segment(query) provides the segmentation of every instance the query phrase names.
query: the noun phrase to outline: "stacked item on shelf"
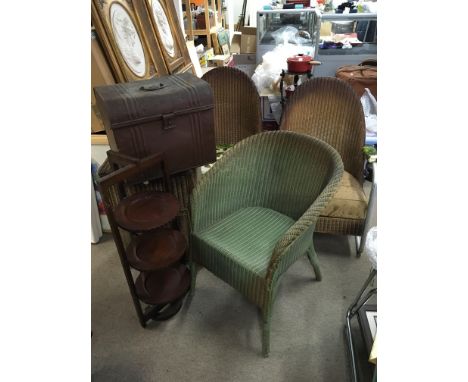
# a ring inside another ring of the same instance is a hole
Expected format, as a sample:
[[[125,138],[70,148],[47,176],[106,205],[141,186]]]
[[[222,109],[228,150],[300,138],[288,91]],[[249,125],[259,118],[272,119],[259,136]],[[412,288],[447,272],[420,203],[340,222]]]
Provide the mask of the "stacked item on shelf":
[[[98,108],[103,119],[111,150],[107,152],[106,174],[100,180],[100,186],[110,225],[136,309],[142,326],[151,318],[159,320],[169,318],[179,310],[190,283],[189,271],[180,262],[185,252],[189,228],[190,194],[194,184],[193,175],[196,168],[216,160],[213,107],[213,92],[208,83],[187,72],[170,76],[98,87],[94,89]],[[141,271],[135,282],[130,267]],[[150,310],[144,313],[140,301],[150,305]]]
[[[200,5],[195,9],[191,0],[184,0],[185,15],[186,19],[184,23],[187,27],[186,32],[189,40],[195,40],[198,38],[206,39],[206,45],[209,50],[212,47],[211,34],[216,32],[219,27],[223,26],[223,15],[222,0],[204,0],[200,1]]]
[[[156,153],[165,152],[169,173],[173,174],[201,166],[216,160],[214,129],[213,92],[208,83],[189,73],[179,74],[152,79],[98,87],[94,88],[98,108],[103,119],[110,147],[114,151],[140,159]]]
[[[108,158],[115,171],[100,179],[99,184],[109,221],[122,265],[133,300],[141,324],[144,328],[148,320],[165,320],[176,314],[182,306],[183,299],[190,288],[190,273],[183,258],[187,248],[187,242],[176,220],[180,210],[180,203],[170,190],[170,184],[162,154],[156,154],[140,160],[111,151],[108,151]],[[164,190],[143,190],[129,195],[125,190],[125,184],[145,181],[143,177],[158,165],[163,173]],[[111,187],[116,187],[120,197],[117,203],[112,198]],[[140,272],[135,281],[132,274],[131,268]],[[144,312],[140,301],[150,306]],[[129,244],[125,245],[124,234]]]

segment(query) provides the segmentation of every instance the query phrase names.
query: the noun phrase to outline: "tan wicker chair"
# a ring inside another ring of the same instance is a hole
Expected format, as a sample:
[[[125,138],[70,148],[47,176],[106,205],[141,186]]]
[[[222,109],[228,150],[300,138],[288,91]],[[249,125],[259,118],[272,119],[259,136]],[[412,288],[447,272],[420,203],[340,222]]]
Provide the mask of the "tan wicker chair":
[[[340,186],[336,194],[321,215],[316,227],[316,232],[345,235],[352,235],[363,238],[370,227],[367,211],[370,203],[363,190],[363,180],[364,157],[362,149],[365,143],[365,121],[361,103],[351,87],[344,81],[331,77],[322,77],[312,79],[298,87],[287,103],[282,118],[280,129],[307,134],[327,142],[339,152],[343,160],[345,172]],[[364,240],[361,240],[358,249],[358,257],[364,248]],[[372,205],[375,200],[376,188],[376,183],[372,190]]]
[[[257,90],[253,82],[248,75],[238,69],[230,67],[218,67],[207,72],[202,78],[210,84],[213,90],[215,106],[214,112],[215,116],[215,136],[217,145],[225,145],[234,144],[245,138],[262,131],[261,130],[261,123],[260,100]]]

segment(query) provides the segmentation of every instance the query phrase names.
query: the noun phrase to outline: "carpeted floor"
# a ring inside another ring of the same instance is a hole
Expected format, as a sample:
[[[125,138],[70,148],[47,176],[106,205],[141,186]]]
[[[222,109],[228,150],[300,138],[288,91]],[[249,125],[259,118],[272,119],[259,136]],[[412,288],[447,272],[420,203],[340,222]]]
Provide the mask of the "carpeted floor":
[[[315,243],[323,275],[322,282],[315,282],[312,268],[305,257],[294,264],[284,276],[274,308],[271,330],[271,356],[265,360],[261,355],[261,334],[258,310],[231,287],[204,269],[198,275],[195,295],[174,318],[165,322],[151,322],[146,329],[140,328],[112,237],[106,234],[99,244],[92,245],[92,381],[193,381],[214,382],[287,381],[330,382],[349,381],[349,367],[344,334],[345,313],[369,274],[370,264],[366,256],[356,259],[353,238],[324,235],[316,235]],[[371,370],[364,360],[362,371],[363,380],[370,380]],[[361,357],[366,358],[360,343]]]

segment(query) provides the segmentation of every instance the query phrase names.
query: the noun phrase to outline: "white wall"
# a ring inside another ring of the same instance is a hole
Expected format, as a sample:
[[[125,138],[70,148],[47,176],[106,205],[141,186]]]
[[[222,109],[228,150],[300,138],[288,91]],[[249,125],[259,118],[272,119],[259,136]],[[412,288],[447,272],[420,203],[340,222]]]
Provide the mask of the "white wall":
[[[235,4],[238,2],[235,0],[226,0],[227,14],[227,19],[226,21],[229,27],[229,31],[230,41],[231,43],[234,33],[234,25],[236,21],[235,22],[234,14],[234,10]]]
[[[107,158],[107,151],[111,149],[110,148],[109,145],[91,145],[91,156],[100,166]]]
[[[242,10],[243,0],[231,0],[233,4],[233,16],[234,24],[237,24],[238,20]]]
[[[248,0],[247,3],[246,15],[245,20],[247,21],[250,15],[250,26],[256,26],[256,18],[257,10],[262,9],[264,4],[269,4],[269,0]],[[234,7],[233,13],[234,21],[235,25],[238,21],[242,10],[243,0],[230,0],[234,3]]]
[[[179,23],[181,27],[182,32],[184,35],[185,36],[184,26],[183,17],[182,4],[182,0],[173,0],[174,4],[177,14],[178,20],[179,18]]]

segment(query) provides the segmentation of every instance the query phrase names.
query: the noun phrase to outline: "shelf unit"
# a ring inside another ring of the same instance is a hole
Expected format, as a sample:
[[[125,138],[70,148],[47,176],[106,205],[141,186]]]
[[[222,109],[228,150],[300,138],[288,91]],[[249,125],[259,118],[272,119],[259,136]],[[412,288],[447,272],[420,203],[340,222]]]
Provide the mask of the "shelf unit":
[[[210,49],[212,47],[211,38],[211,34],[217,32],[218,28],[222,26],[222,21],[223,17],[222,12],[222,0],[203,0],[203,7],[205,10],[204,14],[205,18],[205,28],[201,29],[194,29],[192,25],[193,18],[190,4],[190,0],[184,0],[185,7],[186,11],[187,23],[187,28],[186,32],[189,39],[193,40],[194,36],[207,36],[207,49]],[[214,25],[210,21],[209,12],[206,12],[207,9],[215,11],[214,20]],[[210,8],[209,3],[213,4]]]
[[[321,28],[320,39],[328,39],[331,34],[332,23],[338,23],[349,22],[354,23],[353,27],[353,31],[362,42],[362,46],[355,46],[351,49],[325,49],[319,47],[315,59],[322,62],[321,66],[317,67],[314,76],[318,77],[335,76],[337,69],[342,66],[347,65],[357,65],[365,60],[372,59],[377,59],[377,13],[351,13],[345,14],[327,13],[323,13],[321,20]]]
[[[352,318],[357,316],[361,329],[361,333],[366,344],[369,355],[370,354],[373,340],[370,332],[363,331],[362,329],[365,328],[363,315],[366,310],[372,310],[377,311],[376,306],[365,306],[373,296],[377,295],[377,287],[372,285],[377,276],[377,270],[373,268],[370,274],[360,291],[358,295],[348,309],[346,314],[345,333],[349,357],[350,357],[352,382],[359,382],[360,380],[358,373],[358,358],[355,349],[355,344],[351,327]],[[376,381],[376,367],[374,367],[374,374],[373,381]]]
[[[177,223],[176,219],[180,211],[180,203],[170,190],[170,184],[162,154],[156,154],[140,160],[111,151],[107,153],[109,162],[114,171],[100,179],[99,185],[114,239],[140,324],[145,327],[149,319],[161,321],[171,318],[181,309],[184,298],[190,288],[190,272],[184,260],[188,244]],[[144,182],[155,174],[156,170],[162,173],[164,190],[142,190],[130,195],[126,193],[126,185]],[[112,198],[111,187],[116,187],[119,194],[118,203]],[[129,235],[129,244],[125,246],[122,231]],[[135,280],[132,273],[132,269],[140,272]],[[141,302],[149,305],[144,312]]]

